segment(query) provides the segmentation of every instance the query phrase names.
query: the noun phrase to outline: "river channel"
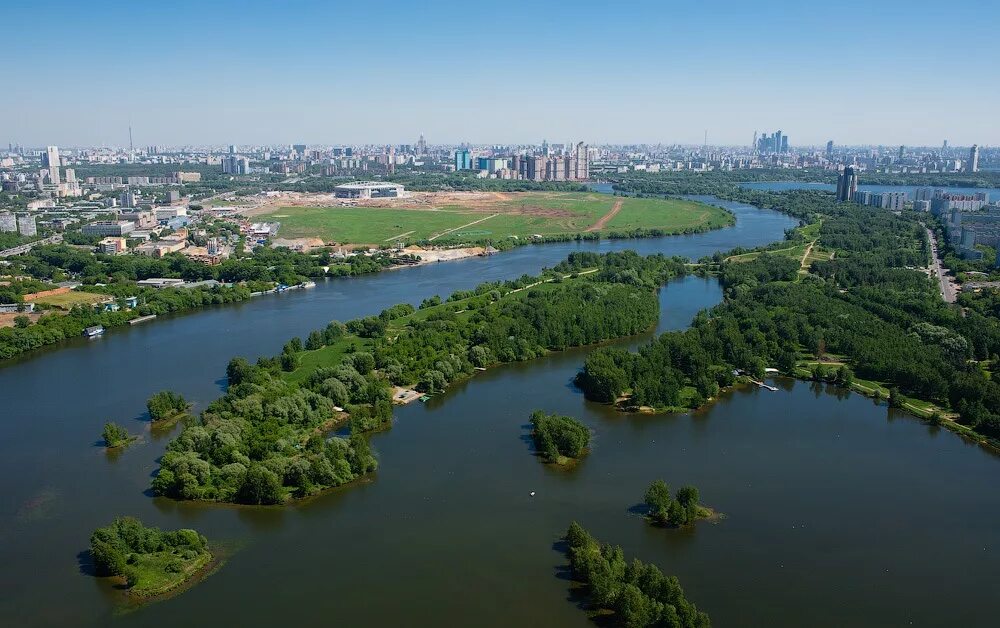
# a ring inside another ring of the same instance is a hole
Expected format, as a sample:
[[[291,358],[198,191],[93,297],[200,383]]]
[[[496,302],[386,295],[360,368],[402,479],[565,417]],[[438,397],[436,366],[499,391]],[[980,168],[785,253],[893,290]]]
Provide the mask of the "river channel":
[[[860,396],[806,383],[778,379],[779,391],[735,390],[701,412],[674,416],[627,416],[585,400],[570,382],[590,348],[577,349],[481,373],[428,403],[397,408],[393,430],[372,437],[381,468],[371,479],[292,507],[257,509],[177,502],[149,497],[148,486],[170,434],[150,435],[143,402],[155,390],[174,389],[202,408],[223,391],[225,365],[232,356],[274,355],[288,338],[339,320],[376,313],[388,305],[540,271],[575,250],[659,252],[697,258],[738,246],[751,247],[777,240],[795,222],[775,212],[724,202],[737,216],[736,226],[703,234],[643,240],[553,244],[524,247],[503,254],[324,282],[313,290],[274,295],[117,331],[95,341],[75,340],[0,367],[0,588],[0,623],[6,626],[326,625],[423,626],[589,626],[560,575],[565,558],[552,546],[572,520],[680,579],[690,598],[720,626],[990,625],[995,617],[992,599],[1000,569],[992,555],[1000,544],[1000,503],[994,490],[999,461],[987,452]],[[180,596],[123,614],[111,586],[84,573],[80,564],[91,530],[119,515],[133,515],[162,528],[195,527],[229,555],[224,567]],[[533,409],[571,414],[593,429],[592,453],[571,471],[550,469],[531,455],[525,424]],[[655,478],[699,487],[703,501],[727,517],[680,532],[652,528],[629,511]],[[659,330],[684,329],[696,312],[722,299],[716,281],[690,276],[662,288]],[[144,441],[110,458],[96,442],[106,420],[123,422]],[[652,333],[619,343],[636,347]]]

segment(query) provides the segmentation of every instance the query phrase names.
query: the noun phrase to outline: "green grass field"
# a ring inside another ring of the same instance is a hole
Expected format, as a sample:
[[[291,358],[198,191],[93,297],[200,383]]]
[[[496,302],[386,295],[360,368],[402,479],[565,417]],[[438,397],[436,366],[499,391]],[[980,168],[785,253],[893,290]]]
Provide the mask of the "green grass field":
[[[66,293],[41,297],[34,302],[52,306],[61,309],[70,310],[74,306],[80,304],[95,304],[107,298],[107,295],[75,291],[71,291]]]
[[[700,227],[718,228],[730,224],[730,215],[714,206],[684,200],[645,198],[625,198],[621,211],[608,222],[607,230],[630,230],[638,228],[652,229],[657,228],[674,231]]]
[[[622,198],[594,193],[537,192],[508,194],[498,200],[472,206],[444,205],[435,208],[305,207],[279,207],[267,217],[281,222],[280,236],[285,238],[318,237],[328,242],[379,245],[397,241],[414,242],[430,240],[437,244],[451,245],[517,237],[571,235],[592,230],[604,232],[638,229],[660,229],[669,233],[677,233],[692,229],[721,227],[731,223],[731,215],[719,208],[686,200]],[[613,210],[619,201],[622,209],[602,226],[600,220]]]

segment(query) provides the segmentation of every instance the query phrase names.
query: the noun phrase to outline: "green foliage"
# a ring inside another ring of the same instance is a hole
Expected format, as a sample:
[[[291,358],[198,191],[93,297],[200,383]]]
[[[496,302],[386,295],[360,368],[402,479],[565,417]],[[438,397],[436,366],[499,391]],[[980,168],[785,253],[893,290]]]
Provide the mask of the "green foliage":
[[[193,530],[185,529],[169,532],[164,532],[154,527],[145,527],[137,518],[123,517],[114,520],[109,526],[99,528],[92,533],[90,540],[90,551],[98,576],[123,576],[128,586],[146,594],[161,592],[178,584],[191,574],[184,571],[204,563],[209,554],[207,539]]]
[[[537,409],[531,416],[532,434],[537,451],[549,462],[558,462],[560,457],[579,458],[589,444],[591,434],[589,429],[579,421],[569,416],[549,415]]]
[[[677,579],[663,574],[658,567],[635,560],[627,563],[620,547],[602,545],[574,521],[567,532],[568,553],[574,577],[586,585],[591,607],[613,611],[611,618],[614,625],[631,627],[654,626],[669,626],[681,628],[710,628],[710,618],[687,599]]]
[[[551,351],[639,333],[655,323],[658,313],[656,290],[667,278],[684,273],[684,261],[661,256],[641,257],[632,252],[603,255],[575,255],[549,273],[549,277],[585,269],[598,271],[559,284],[528,276],[503,284],[485,283],[454,302],[432,304],[415,312],[410,308],[388,308],[395,314],[329,325],[321,332],[323,347],[302,354],[293,340],[277,359],[263,358],[255,365],[236,357],[228,364],[229,389],[224,397],[214,402],[169,445],[152,487],[157,494],[183,499],[276,503],[349,482],[377,467],[363,434],[388,427],[392,420],[392,385],[415,385],[418,390],[435,393],[471,373],[475,366],[531,359]],[[347,408],[353,434],[350,439],[331,438],[319,447],[315,438],[333,427],[340,416],[333,407]],[[580,453],[590,434],[555,431],[550,435],[558,450]],[[305,345],[320,343],[319,335],[310,335]],[[387,324],[392,323],[392,339],[384,337]]]
[[[186,400],[180,394],[169,391],[161,391],[153,395],[147,402],[147,409],[152,421],[157,421],[171,418],[186,411],[190,407]]]
[[[669,486],[662,480],[655,480],[645,492],[644,502],[647,508],[649,518],[656,523],[673,527],[680,527],[694,522],[699,517],[699,492],[694,486],[685,486],[678,490],[675,496],[671,498]]]
[[[120,447],[129,443],[132,438],[124,427],[118,425],[112,422],[108,422],[104,426],[102,434],[103,439],[107,447],[112,448]]]

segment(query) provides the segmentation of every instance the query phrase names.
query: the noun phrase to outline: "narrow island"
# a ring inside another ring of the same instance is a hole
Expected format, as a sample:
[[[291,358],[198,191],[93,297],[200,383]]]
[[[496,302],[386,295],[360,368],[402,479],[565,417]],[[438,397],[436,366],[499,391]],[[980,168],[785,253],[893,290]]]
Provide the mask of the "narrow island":
[[[255,364],[236,357],[227,366],[228,386],[226,394],[190,420],[168,446],[151,486],[156,494],[177,499],[233,502],[252,505],[281,504],[353,482],[375,471],[378,464],[368,444],[368,434],[392,427],[392,405],[400,389],[421,391],[430,397],[492,365],[536,359],[551,352],[637,334],[652,329],[659,317],[657,291],[668,279],[686,274],[685,260],[658,255],[642,257],[633,252],[598,254],[580,251],[539,276],[525,276],[511,281],[485,283],[472,290],[460,290],[446,299],[427,298],[418,309],[406,303],[391,307],[379,314],[342,323],[335,321],[301,339],[288,340],[279,356],[259,359]]]
[[[620,547],[600,543],[575,521],[570,525],[566,535],[567,551],[574,579],[585,588],[591,615],[606,620],[616,626],[667,626],[681,628],[710,628],[710,617],[687,599],[677,577],[664,575],[657,566],[643,563],[637,559],[627,562]]]
[[[146,599],[161,596],[177,589],[192,579],[204,573],[212,562],[213,556],[209,549],[206,538],[190,528],[164,532],[154,527],[146,527],[138,519],[131,517],[116,518],[109,526],[96,529],[90,537],[90,553],[98,576],[116,578],[130,595]]]
[[[103,429],[102,435],[105,445],[109,449],[125,448],[139,437],[129,434],[125,428],[113,422],[107,422]]]
[[[531,414],[532,436],[537,452],[547,463],[565,466],[574,463],[587,452],[591,434],[589,429],[574,417],[543,413],[540,409]]]
[[[647,511],[646,518],[655,525],[678,528],[692,524],[699,519],[707,519],[715,517],[716,513],[711,509],[699,504],[699,490],[692,486],[685,486],[680,488],[672,498],[669,487],[664,480],[657,479],[649,486],[645,494],[644,501]]]
[[[157,427],[169,427],[185,416],[191,405],[180,394],[170,391],[161,391],[151,396],[147,402],[147,409],[153,424]]]

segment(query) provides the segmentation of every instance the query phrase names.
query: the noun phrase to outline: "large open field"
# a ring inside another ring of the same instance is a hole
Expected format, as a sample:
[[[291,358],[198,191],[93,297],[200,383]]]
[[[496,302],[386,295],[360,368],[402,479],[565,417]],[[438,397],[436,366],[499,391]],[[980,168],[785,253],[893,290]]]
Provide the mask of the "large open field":
[[[286,206],[275,207],[267,211],[267,218],[282,222],[279,234],[282,238],[320,237],[326,242],[378,245],[401,241],[408,243],[424,241],[450,245],[516,237],[553,236],[591,232],[630,231],[636,229],[659,229],[669,233],[723,226],[730,223],[732,217],[722,209],[695,202],[681,200],[625,198],[596,193],[558,192],[532,192],[528,193],[429,193],[405,199],[367,204],[376,206],[336,206],[332,207]]]

